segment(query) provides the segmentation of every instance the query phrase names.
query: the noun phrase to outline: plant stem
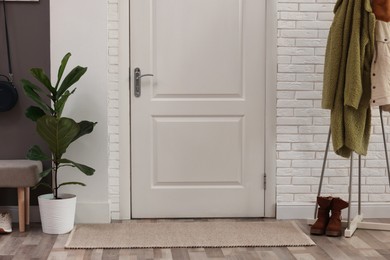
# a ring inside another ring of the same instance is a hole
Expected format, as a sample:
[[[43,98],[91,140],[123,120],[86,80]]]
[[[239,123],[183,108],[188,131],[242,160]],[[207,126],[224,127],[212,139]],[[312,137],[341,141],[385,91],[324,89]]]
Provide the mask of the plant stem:
[[[56,199],[58,199],[58,179],[57,179],[59,164],[57,158],[55,158],[54,165],[55,163],[54,172],[54,187],[53,192],[55,200]]]
[[[54,164],[55,164],[54,173],[54,185],[53,194],[55,199],[58,199],[58,178],[57,180],[59,166],[58,159],[59,158],[55,157]],[[56,103],[57,101],[55,96],[53,95],[52,94],[53,100],[53,105],[54,109],[56,107]],[[57,118],[58,118],[57,115],[56,111],[54,110],[51,115]]]

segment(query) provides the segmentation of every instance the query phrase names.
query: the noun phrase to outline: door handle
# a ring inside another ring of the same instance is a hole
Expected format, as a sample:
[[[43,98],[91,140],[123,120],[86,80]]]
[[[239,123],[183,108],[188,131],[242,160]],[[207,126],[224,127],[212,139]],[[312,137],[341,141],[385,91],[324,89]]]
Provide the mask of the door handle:
[[[138,67],[134,69],[134,96],[136,97],[140,97],[141,95],[141,81],[142,77],[149,76],[153,76],[153,74],[147,74],[141,75],[141,71]]]

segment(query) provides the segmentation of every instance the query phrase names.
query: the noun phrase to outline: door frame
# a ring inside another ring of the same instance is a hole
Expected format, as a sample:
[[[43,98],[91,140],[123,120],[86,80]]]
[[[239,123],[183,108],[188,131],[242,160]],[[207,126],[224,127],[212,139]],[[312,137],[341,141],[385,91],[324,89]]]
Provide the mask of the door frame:
[[[130,13],[129,9],[130,5],[129,0],[119,0],[119,94],[119,140],[119,154],[120,182],[119,192],[120,196],[119,201],[120,219],[131,219],[131,164],[129,159],[131,155],[130,149],[131,145],[130,134],[130,83],[129,76],[130,64],[129,60],[130,56]],[[276,78],[277,72],[277,8],[276,1],[272,0],[266,0],[266,46],[265,50],[266,64],[266,77],[265,82],[266,88],[265,92],[266,96],[265,100],[270,102],[266,102],[265,107],[265,122],[266,126],[264,139],[265,149],[265,168],[259,171],[259,176],[266,172],[267,187],[264,195],[264,217],[276,217],[276,88],[277,82]]]

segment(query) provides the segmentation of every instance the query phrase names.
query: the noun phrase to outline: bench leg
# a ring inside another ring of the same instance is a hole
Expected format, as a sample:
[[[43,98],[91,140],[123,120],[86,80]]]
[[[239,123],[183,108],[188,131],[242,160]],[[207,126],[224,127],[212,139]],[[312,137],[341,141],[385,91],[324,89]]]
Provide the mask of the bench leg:
[[[19,187],[18,190],[18,206],[19,224],[19,232],[25,232],[25,191],[24,187]]]
[[[30,187],[26,187],[24,188],[25,190],[25,223],[26,225],[30,225]]]

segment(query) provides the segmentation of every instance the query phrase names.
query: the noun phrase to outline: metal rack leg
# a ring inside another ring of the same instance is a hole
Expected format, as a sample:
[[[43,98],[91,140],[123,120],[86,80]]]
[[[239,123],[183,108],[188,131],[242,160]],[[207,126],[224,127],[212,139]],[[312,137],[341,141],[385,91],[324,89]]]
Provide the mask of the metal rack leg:
[[[358,160],[358,215],[361,215],[361,156],[359,153]],[[351,207],[350,201],[349,203],[349,207]]]
[[[390,183],[390,171],[389,160],[387,147],[386,140],[385,128],[384,128],[382,108],[381,107],[379,108],[381,124],[383,137],[384,146],[386,159],[387,171],[388,178],[389,180],[389,185]]]
[[[347,223],[348,229],[350,229],[350,225],[351,219],[350,221],[351,212],[351,208],[352,190],[352,184],[353,166],[353,153],[351,153],[350,166],[349,186],[348,190],[349,194],[348,204],[349,202],[348,212]]]
[[[326,148],[325,152],[324,157],[321,174],[319,186],[318,190],[317,197],[319,197],[321,193],[323,181],[325,169],[327,159],[329,148],[331,132],[331,128],[329,127],[328,135],[327,140]],[[318,202],[316,201],[314,212],[314,219],[318,218],[317,217],[317,212]]]

